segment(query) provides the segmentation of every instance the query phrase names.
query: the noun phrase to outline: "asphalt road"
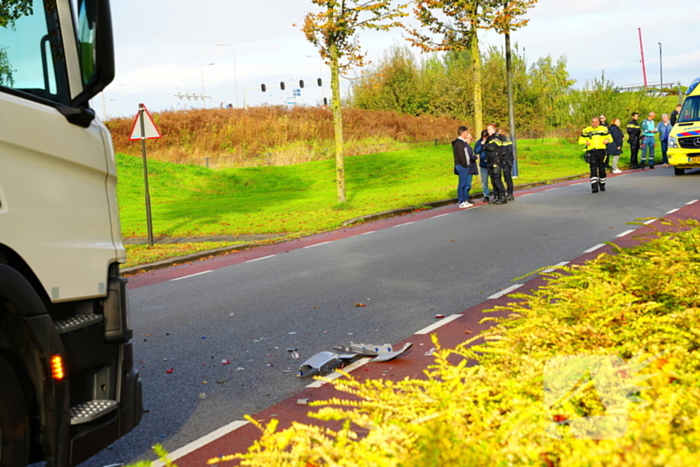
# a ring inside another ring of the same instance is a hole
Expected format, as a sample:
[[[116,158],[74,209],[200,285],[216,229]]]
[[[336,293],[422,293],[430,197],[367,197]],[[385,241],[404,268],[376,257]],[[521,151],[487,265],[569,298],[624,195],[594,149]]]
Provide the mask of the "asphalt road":
[[[466,310],[513,283],[513,279],[537,269],[575,258],[588,248],[613,238],[631,227],[625,224],[646,217],[657,217],[700,196],[700,172],[677,177],[671,169],[658,168],[609,178],[606,193],[591,194],[588,183],[541,189],[504,206],[485,206],[458,212],[452,206],[431,211],[433,217],[412,223],[411,215],[401,218],[401,225],[288,252],[260,260],[217,269],[205,274],[143,287],[131,291],[132,325],[135,331],[134,352],[144,384],[144,415],[141,423],[134,431],[81,466],[89,467],[154,458],[149,448],[160,441],[170,452],[222,426],[292,396],[310,381],[296,378],[295,371],[304,359],[333,345],[352,341],[378,344],[398,342],[435,321],[435,314],[448,315]],[[302,358],[294,361],[286,349],[297,348]]]

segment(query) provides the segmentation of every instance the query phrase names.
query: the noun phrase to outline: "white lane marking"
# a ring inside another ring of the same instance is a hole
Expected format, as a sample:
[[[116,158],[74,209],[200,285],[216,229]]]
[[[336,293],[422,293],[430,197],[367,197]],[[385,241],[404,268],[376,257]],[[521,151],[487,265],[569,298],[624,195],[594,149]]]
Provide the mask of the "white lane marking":
[[[563,261],[553,266],[552,268],[546,269],[541,272],[545,273],[549,273],[553,272],[558,268],[568,265],[570,263],[567,261]]]
[[[377,232],[375,231],[368,231],[370,232],[366,232],[359,235],[369,235]]]
[[[205,274],[212,272],[212,270],[208,270],[208,271],[201,272],[185,276],[169,280],[172,281],[177,281],[188,278]]]
[[[437,218],[442,217],[449,215],[449,213],[445,213],[445,214],[438,215],[433,217],[433,218]]]
[[[632,230],[628,230],[616,236],[618,238],[620,238],[632,233],[636,230],[633,229]]]
[[[545,192],[556,190],[558,188],[552,188],[548,189],[542,191]]]
[[[605,246],[605,244],[599,244],[586,250],[582,253],[590,253],[599,249]]]
[[[249,421],[241,420],[237,420],[214,431],[174,451],[168,455],[168,459],[172,461],[177,460],[210,443],[250,423]],[[158,460],[151,463],[151,467],[164,467],[165,463],[160,460]]]
[[[349,373],[358,368],[368,363],[373,358],[363,358],[355,362],[342,369],[343,372]],[[317,388],[321,387],[327,383],[327,381],[320,380],[316,380],[305,387],[310,388]],[[326,376],[323,377],[328,380],[333,380],[338,378],[343,375],[338,372],[334,372]]]
[[[416,223],[414,222],[406,222],[408,223],[398,224],[400,225],[396,225],[393,227],[402,227],[408,225]]]
[[[651,219],[644,222],[645,225],[649,225],[659,219]]]
[[[245,262],[247,263],[259,261],[270,258],[274,257],[276,255],[270,255],[269,256],[259,257],[261,258],[252,259]]]
[[[323,242],[311,245],[302,248],[306,249],[316,247],[322,245],[329,244],[327,243],[332,243],[332,241],[325,241],[327,242]]]
[[[671,214],[676,212],[680,210],[681,209],[678,208],[671,210],[665,213],[667,214]]]
[[[532,195],[534,193],[529,193],[521,195],[518,197],[523,197]]]
[[[685,204],[687,205],[691,205],[696,203],[697,202],[699,201],[697,200],[693,200]]]
[[[497,299],[512,292],[513,291],[523,286],[525,284],[516,284],[503,290],[487,298],[490,299]]]
[[[453,314],[434,323],[414,333],[414,334],[419,335],[424,335],[429,333],[442,326],[463,316],[462,314]]]

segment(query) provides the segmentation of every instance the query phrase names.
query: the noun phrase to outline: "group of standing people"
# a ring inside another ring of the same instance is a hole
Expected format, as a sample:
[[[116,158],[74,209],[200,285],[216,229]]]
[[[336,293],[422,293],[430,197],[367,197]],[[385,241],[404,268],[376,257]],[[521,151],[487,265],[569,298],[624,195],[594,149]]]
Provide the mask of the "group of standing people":
[[[483,190],[484,202],[498,205],[505,204],[509,201],[514,201],[513,191],[514,187],[512,175],[512,168],[514,164],[513,144],[503,133],[495,123],[488,125],[486,129],[481,132],[481,136],[472,150],[471,144],[474,139],[466,126],[460,126],[457,131],[458,137],[452,143],[455,167],[454,172],[459,178],[457,191],[459,204],[461,209],[473,206],[469,193],[474,175],[480,175]],[[488,182],[490,178],[493,192],[489,191]]]
[[[583,130],[578,142],[585,145],[585,157],[590,166],[591,172],[590,180],[593,194],[606,190],[606,169],[612,169],[612,173],[622,173],[618,166],[619,157],[622,152],[624,137],[619,119],[614,119],[611,125],[607,125],[605,115],[591,119],[591,125]],[[664,168],[668,166],[668,159],[667,152],[669,135],[681,109],[679,104],[671,115],[663,114],[660,124],[655,122],[656,112],[650,112],[644,121],[639,122],[639,114],[635,111],[626,127],[630,149],[630,164],[632,169],[655,168],[655,155],[656,137],[658,133],[661,146],[662,159]],[[640,146],[642,150],[641,164],[638,160]],[[612,167],[608,164],[612,156]]]

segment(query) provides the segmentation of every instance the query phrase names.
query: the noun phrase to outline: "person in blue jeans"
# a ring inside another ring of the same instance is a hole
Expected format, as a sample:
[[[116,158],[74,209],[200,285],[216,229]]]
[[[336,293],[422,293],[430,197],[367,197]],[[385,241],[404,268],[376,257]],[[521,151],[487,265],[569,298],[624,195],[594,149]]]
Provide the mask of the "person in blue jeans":
[[[479,158],[479,164],[480,176],[482,184],[482,192],[484,197],[483,202],[489,202],[490,191],[488,185],[489,176],[488,173],[488,165],[486,161],[486,154],[483,145],[489,136],[487,129],[481,132],[481,139],[475,143],[474,152]]]
[[[671,130],[673,126],[670,122],[669,114],[664,113],[662,116],[662,121],[658,124],[657,129],[659,136],[661,148],[663,166],[668,168],[668,157],[667,153],[668,147],[668,141]]]
[[[654,121],[655,115],[653,111],[648,114],[648,118],[642,122],[641,128],[642,136],[642,152],[641,165],[644,169],[646,165],[647,152],[649,153],[649,157],[648,161],[650,170],[654,168],[655,133],[657,133],[657,127]]]
[[[474,206],[469,201],[469,192],[471,188],[472,176],[478,174],[476,163],[477,156],[474,153],[470,145],[472,138],[467,127],[461,125],[458,129],[458,138],[452,142],[454,161],[454,171],[459,177],[457,192],[460,209],[468,208]]]

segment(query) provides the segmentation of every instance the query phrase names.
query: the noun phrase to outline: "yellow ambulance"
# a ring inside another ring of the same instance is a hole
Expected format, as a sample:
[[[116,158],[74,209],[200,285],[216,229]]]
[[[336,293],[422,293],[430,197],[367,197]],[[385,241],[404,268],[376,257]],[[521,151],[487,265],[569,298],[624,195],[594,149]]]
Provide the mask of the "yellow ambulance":
[[[687,91],[685,100],[682,107],[678,120],[672,129],[669,137],[668,146],[668,151],[669,163],[674,167],[676,175],[682,175],[686,169],[700,168],[700,77],[692,82]]]

